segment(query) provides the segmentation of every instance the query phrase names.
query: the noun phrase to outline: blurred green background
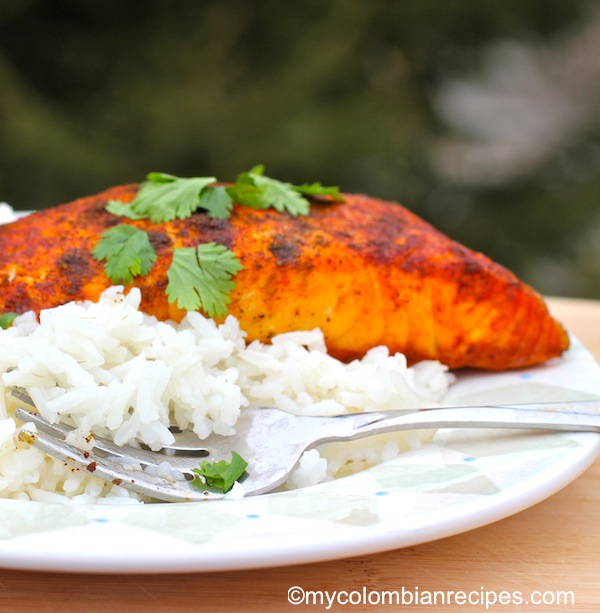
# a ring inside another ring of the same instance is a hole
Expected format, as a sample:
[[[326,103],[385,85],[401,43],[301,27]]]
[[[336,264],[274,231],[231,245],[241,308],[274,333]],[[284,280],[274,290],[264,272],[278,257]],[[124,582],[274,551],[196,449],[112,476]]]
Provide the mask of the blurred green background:
[[[148,171],[158,170],[183,176],[214,175],[225,181],[261,162],[269,175],[292,182],[316,181],[401,202],[456,239],[495,258],[546,294],[600,298],[600,3],[580,0],[506,0],[499,2],[472,0],[311,0],[297,2],[237,0],[1,0],[0,5],[0,199],[19,209],[45,208],[116,184],[142,180]]]

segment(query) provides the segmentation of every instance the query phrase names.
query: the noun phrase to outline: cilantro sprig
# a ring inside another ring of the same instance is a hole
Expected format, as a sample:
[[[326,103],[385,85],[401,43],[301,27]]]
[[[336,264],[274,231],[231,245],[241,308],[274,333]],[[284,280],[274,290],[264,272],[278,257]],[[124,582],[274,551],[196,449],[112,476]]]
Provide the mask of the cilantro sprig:
[[[304,196],[328,196],[337,201],[341,199],[338,188],[332,187],[324,187],[317,183],[296,186],[265,176],[263,165],[258,165],[248,172],[240,173],[234,185],[227,188],[227,192],[236,203],[258,209],[274,208],[280,212],[286,211],[294,216],[301,215],[308,215],[310,211],[310,201]]]
[[[197,476],[192,480],[192,485],[199,488],[203,488],[207,486],[214,488],[224,493],[230,490],[236,482],[246,473],[247,463],[237,452],[233,451],[231,461],[223,460],[213,463],[205,460],[201,463],[199,468],[191,469]]]
[[[107,203],[106,210],[114,215],[132,221],[148,219],[155,224],[191,217],[197,210],[204,210],[209,218],[227,220],[231,215],[234,204],[259,209],[273,208],[280,212],[295,216],[310,214],[311,200],[325,197],[324,203],[344,201],[337,187],[325,187],[318,183],[295,185],[266,176],[262,164],[240,174],[232,186],[219,185],[215,177],[182,177],[160,172],[150,172],[130,204],[113,199]],[[172,261],[167,273],[168,281],[166,292],[169,301],[186,310],[203,309],[210,317],[226,315],[231,292],[235,287],[234,276],[243,268],[239,260],[226,246],[206,242],[195,247],[174,249]],[[105,263],[105,272],[113,283],[131,283],[135,277],[147,274],[152,268],[157,257],[147,232],[131,224],[123,223],[104,232],[92,252],[94,258]]]
[[[178,307],[190,311],[194,311],[200,308],[212,316],[223,316],[227,314],[227,306],[230,301],[230,293],[235,287],[235,283],[231,280],[234,275],[242,269],[242,265],[233,252],[222,245],[212,242],[195,247],[174,249],[172,262],[167,272],[168,282],[166,292],[170,303],[176,302]]]
[[[216,182],[216,177],[183,178],[161,172],[155,172],[147,174],[147,180],[141,186],[134,200],[129,206],[117,200],[109,201],[106,208],[110,213],[136,220],[148,218],[154,223],[168,222],[177,218],[182,219],[189,217],[200,208],[205,209],[210,217],[225,218],[229,216],[230,207],[230,201],[224,202],[221,191],[210,185]]]
[[[149,219],[154,223],[158,223],[187,218],[200,209],[205,210],[210,218],[226,219],[230,217],[234,202],[244,206],[259,209],[274,208],[280,212],[287,212],[293,215],[308,215],[310,211],[310,198],[325,197],[338,202],[342,200],[337,187],[324,187],[320,183],[304,184],[298,186],[265,176],[263,165],[259,165],[246,172],[240,173],[234,184],[228,187],[218,185],[216,177],[204,177],[184,178],[160,172],[150,172],[130,205],[117,200],[110,200],[105,209],[112,214],[134,220]]]
[[[308,215],[310,208],[310,202],[305,198],[289,184],[264,176],[264,167],[258,166],[249,171],[239,174],[235,184],[227,190],[232,199],[241,204],[252,208],[263,209],[272,207],[281,212],[286,211],[294,216],[301,215]]]

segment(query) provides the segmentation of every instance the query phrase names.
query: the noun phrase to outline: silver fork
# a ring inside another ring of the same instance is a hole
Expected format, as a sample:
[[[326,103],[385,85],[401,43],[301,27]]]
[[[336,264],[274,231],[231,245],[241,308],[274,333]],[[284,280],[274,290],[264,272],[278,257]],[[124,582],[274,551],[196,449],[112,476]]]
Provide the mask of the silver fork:
[[[191,431],[173,431],[175,442],[158,452],[117,445],[101,437],[93,436],[93,451],[87,452],[66,443],[64,439],[71,429],[63,424],[50,424],[34,411],[32,401],[23,390],[15,389],[12,394],[30,408],[18,407],[14,415],[21,421],[35,423],[36,431],[22,431],[21,439],[78,469],[86,470],[103,479],[158,500],[175,502],[222,499],[225,493],[192,482],[194,469],[205,459],[214,462],[231,459],[231,452],[235,451],[248,462],[247,473],[240,479],[246,496],[262,494],[273,490],[285,482],[305,451],[327,442],[354,440],[376,434],[404,430],[454,428],[499,428],[591,432],[600,432],[600,400],[496,406],[451,407],[363,413],[330,417],[298,416],[275,408],[253,407],[243,409],[232,436],[212,435],[202,441]],[[155,468],[166,461],[168,466],[181,474],[179,480],[153,474]],[[142,465],[142,470],[128,467],[133,461]]]

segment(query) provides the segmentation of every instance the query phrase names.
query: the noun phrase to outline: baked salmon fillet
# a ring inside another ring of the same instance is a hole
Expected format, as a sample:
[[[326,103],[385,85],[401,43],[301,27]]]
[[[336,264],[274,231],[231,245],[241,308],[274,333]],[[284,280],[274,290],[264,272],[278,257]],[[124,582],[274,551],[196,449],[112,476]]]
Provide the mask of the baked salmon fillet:
[[[158,257],[151,271],[131,283],[142,290],[142,310],[161,319],[181,319],[184,313],[166,298],[167,272],[174,247],[190,247],[212,241],[226,246],[237,255],[243,268],[236,276],[228,312],[236,317],[250,339],[266,341],[282,331],[322,329],[330,354],[345,361],[359,357],[374,346],[386,345],[392,353],[403,352],[411,364],[426,359],[438,360],[452,368],[470,367],[491,370],[513,369],[537,364],[561,355],[569,346],[568,334],[550,315],[541,296],[504,267],[448,238],[401,205],[361,195],[343,194],[344,202],[312,204],[310,215],[294,216],[271,209],[261,210],[235,205],[229,219],[213,219],[200,210],[187,219],[154,224],[148,220],[124,220],[146,231]],[[71,300],[98,299],[102,291],[113,284],[104,273],[104,265],[91,254],[102,232],[125,221],[104,210],[108,200],[132,201],[140,186],[126,185],[36,213],[0,228],[0,312],[39,311]]]

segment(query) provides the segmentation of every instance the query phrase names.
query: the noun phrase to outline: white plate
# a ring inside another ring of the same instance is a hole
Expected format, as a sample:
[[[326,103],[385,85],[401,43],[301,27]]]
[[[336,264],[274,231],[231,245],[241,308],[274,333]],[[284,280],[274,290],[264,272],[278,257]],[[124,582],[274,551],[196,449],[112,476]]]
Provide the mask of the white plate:
[[[410,546],[463,532],[498,520],[526,508],[557,492],[581,474],[600,452],[600,436],[592,433],[552,433],[504,431],[441,430],[430,444],[354,476],[310,488],[238,500],[197,503],[113,506],[105,505],[81,506],[0,500],[0,566],[19,569],[85,572],[167,572],[233,570],[322,561]],[[462,375],[446,399],[452,404],[527,402],[600,398],[600,368],[588,351],[575,339],[565,357],[536,368],[510,373],[472,373]]]

